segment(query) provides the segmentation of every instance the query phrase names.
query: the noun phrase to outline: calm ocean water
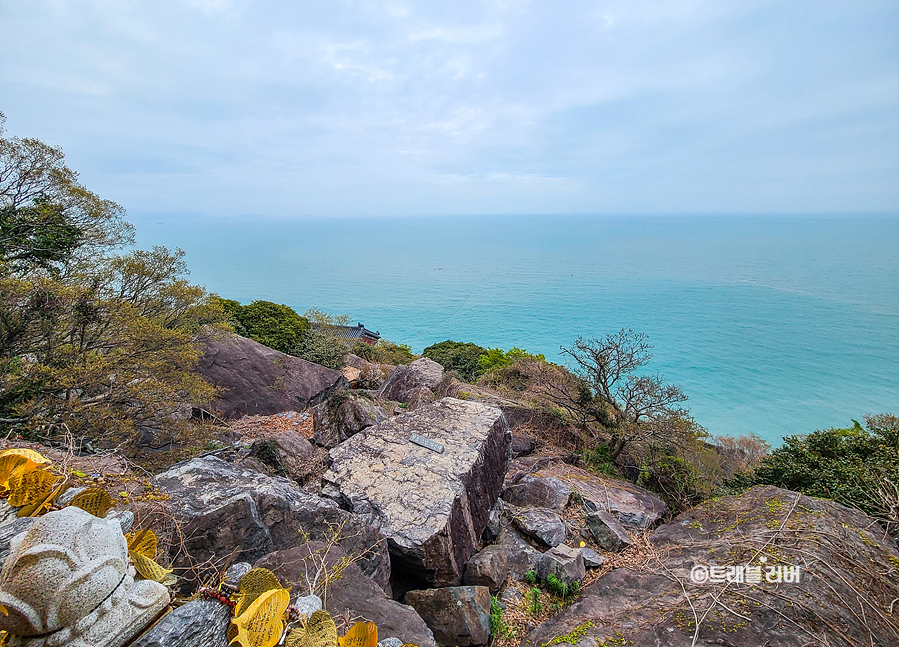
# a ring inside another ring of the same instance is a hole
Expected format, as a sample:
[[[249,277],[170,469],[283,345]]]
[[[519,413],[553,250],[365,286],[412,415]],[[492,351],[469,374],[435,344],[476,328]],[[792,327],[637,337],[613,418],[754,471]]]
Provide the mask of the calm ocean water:
[[[899,218],[771,217],[471,217],[412,219],[313,220],[160,218],[136,217],[139,246],[159,244],[185,249],[193,281],[242,304],[260,298],[289,305],[301,313],[313,306],[349,315],[392,341],[410,344],[415,351],[445,338],[507,349],[515,345],[559,361],[558,350],[579,335],[598,336],[626,326],[648,334],[655,351],[649,368],[685,388],[694,417],[713,434],[757,433],[775,444],[784,435],[849,424],[866,413],[899,411]]]

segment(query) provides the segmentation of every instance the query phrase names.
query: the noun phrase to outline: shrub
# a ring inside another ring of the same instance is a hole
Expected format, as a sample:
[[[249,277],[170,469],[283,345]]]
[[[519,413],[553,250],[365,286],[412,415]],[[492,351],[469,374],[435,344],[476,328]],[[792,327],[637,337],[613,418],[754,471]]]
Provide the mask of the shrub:
[[[800,492],[806,495],[830,499],[859,509],[892,524],[899,521],[890,509],[888,488],[883,485],[899,483],[899,417],[887,414],[866,417],[864,427],[855,420],[850,428],[819,430],[807,435],[788,436],[784,440],[784,444],[765,457],[753,472],[738,475],[724,483],[728,488],[739,488],[761,484],[767,484]]]
[[[545,361],[545,356],[542,354],[531,354],[524,350],[514,347],[505,352],[499,348],[491,348],[484,352],[478,359],[478,364],[480,369],[479,374],[483,374],[498,369],[510,366],[521,360],[526,359]]]
[[[666,502],[673,513],[682,511],[698,503],[710,495],[705,482],[698,477],[696,470],[691,463],[680,457],[673,455],[662,455],[651,463],[643,465],[637,484],[656,493]]]
[[[473,343],[464,343],[448,340],[429,346],[423,350],[422,354],[443,366],[446,371],[456,371],[462,379],[468,382],[473,382],[482,372],[479,363],[479,358],[487,352],[487,350]]]
[[[294,348],[292,354],[302,359],[334,369],[339,370],[345,366],[345,358],[350,349],[351,342],[319,330],[309,330]]]
[[[728,477],[740,472],[749,471],[756,468],[764,457],[770,452],[772,446],[756,434],[749,434],[735,437],[725,436],[716,437],[713,441],[716,448],[723,458],[722,468]]]
[[[547,591],[552,595],[563,600],[577,594],[580,589],[579,583],[575,581],[568,585],[560,581],[555,574],[551,573],[547,576],[545,583]]]
[[[490,620],[491,636],[494,641],[497,638],[512,638],[516,631],[506,623],[503,618],[503,609],[496,596],[491,596]]]
[[[392,365],[407,364],[421,357],[412,352],[410,346],[403,344],[397,344],[383,339],[372,345],[363,342],[359,342],[353,347],[352,352],[358,356],[371,362],[375,362]]]
[[[582,459],[588,466],[597,471],[614,478],[620,478],[621,475],[618,469],[610,457],[608,446],[604,443],[600,443],[595,445],[593,449],[584,449],[582,453]]]
[[[528,591],[525,596],[525,607],[528,612],[533,615],[540,615],[543,611],[543,606],[541,600],[541,590],[535,586]]]

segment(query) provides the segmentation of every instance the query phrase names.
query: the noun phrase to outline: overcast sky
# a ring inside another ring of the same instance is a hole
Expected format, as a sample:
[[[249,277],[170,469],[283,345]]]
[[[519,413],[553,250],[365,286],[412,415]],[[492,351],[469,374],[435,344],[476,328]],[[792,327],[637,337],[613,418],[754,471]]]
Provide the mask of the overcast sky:
[[[0,0],[0,110],[7,114],[7,134],[32,136],[62,146],[87,187],[137,213],[259,214],[268,216],[511,213],[699,212],[899,212],[899,1],[851,0],[466,1],[377,1],[109,0]]]

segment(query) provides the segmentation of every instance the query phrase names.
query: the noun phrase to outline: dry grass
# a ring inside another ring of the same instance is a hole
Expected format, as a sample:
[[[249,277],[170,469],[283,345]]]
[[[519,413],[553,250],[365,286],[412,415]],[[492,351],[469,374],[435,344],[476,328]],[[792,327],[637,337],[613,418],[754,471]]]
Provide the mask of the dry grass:
[[[251,416],[245,416],[230,423],[230,430],[240,437],[240,442],[244,444],[250,444],[255,440],[261,438],[267,438],[280,432],[289,431],[297,432],[307,439],[312,437],[314,433],[312,413],[303,413],[292,411],[268,416],[255,415]]]

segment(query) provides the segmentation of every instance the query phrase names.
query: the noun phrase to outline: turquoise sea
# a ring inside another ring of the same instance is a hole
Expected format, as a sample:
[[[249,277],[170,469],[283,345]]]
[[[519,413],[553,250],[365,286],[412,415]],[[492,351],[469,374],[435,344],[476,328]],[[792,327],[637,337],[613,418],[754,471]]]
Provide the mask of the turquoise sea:
[[[141,215],[134,218],[139,246],[161,244],[186,250],[192,280],[225,297],[247,303],[255,298],[285,303],[301,313],[313,306],[348,315],[392,341],[409,344],[417,353],[430,344],[448,339],[507,349],[515,345],[559,361],[558,350],[579,335],[597,336],[626,327],[647,333],[655,349],[650,369],[685,388],[694,417],[713,434],[757,433],[776,445],[782,436],[832,426],[845,426],[869,412],[899,412],[899,217],[527,216],[284,220],[254,217],[230,219]]]

